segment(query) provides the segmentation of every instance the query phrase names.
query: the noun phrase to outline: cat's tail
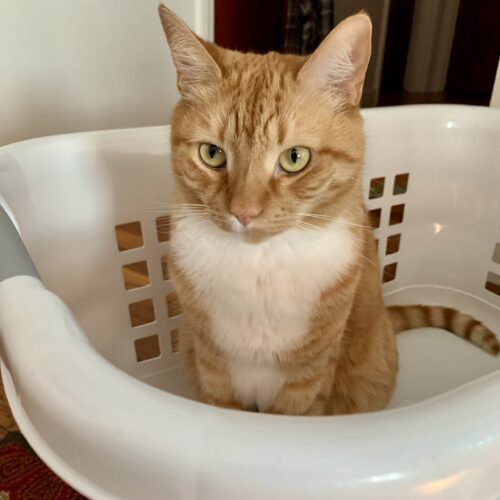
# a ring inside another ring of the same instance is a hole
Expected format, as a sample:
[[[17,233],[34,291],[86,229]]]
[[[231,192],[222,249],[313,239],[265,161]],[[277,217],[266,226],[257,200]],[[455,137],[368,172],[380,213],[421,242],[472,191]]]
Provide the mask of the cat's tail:
[[[451,308],[439,306],[412,305],[410,306],[392,306],[388,307],[389,314],[395,333],[411,329],[423,327],[435,327],[444,329],[456,335],[477,346],[490,354],[497,355],[500,350],[500,344],[495,334],[479,321],[471,316]]]

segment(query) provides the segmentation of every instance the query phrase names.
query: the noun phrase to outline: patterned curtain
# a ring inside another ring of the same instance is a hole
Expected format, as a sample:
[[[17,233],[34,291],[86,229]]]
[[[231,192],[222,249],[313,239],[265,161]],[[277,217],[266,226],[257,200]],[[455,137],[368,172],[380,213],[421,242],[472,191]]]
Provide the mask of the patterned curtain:
[[[333,27],[333,6],[334,0],[288,0],[287,7],[287,16],[285,30],[284,52],[288,53],[299,54],[303,55],[311,53],[331,30]]]

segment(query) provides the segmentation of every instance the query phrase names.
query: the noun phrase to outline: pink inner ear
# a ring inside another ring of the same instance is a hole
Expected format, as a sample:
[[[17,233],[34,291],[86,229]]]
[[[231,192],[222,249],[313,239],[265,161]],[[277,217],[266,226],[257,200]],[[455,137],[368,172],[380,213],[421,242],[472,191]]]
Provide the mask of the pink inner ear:
[[[364,80],[371,52],[371,22],[367,14],[359,14],[350,17],[340,23],[325,39],[307,61],[299,73],[299,80],[308,85],[317,85],[322,81],[329,90],[343,94],[346,101],[352,105],[358,105],[361,98]]]

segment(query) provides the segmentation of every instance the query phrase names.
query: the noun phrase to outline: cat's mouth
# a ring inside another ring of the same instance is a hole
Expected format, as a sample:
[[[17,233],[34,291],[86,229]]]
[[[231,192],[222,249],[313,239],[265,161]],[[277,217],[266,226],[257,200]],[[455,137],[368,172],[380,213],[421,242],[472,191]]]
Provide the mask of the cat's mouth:
[[[286,230],[286,227],[279,227],[275,225],[269,225],[264,222],[259,220],[253,221],[247,224],[243,224],[234,216],[230,215],[227,219],[218,221],[216,222],[219,227],[225,231],[235,235],[235,236],[253,243],[259,242],[276,235]]]
[[[244,235],[249,234],[255,229],[255,223],[251,222],[247,224],[241,223],[234,215],[230,215],[228,219],[228,224],[230,228],[231,232]]]

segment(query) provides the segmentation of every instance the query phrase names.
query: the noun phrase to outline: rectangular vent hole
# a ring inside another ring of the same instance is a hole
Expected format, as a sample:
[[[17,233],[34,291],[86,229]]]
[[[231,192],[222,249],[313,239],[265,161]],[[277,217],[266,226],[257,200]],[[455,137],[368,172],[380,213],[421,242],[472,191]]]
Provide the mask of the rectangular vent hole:
[[[385,178],[383,177],[379,177],[381,178],[377,178],[371,179],[370,186],[369,195],[369,199],[374,199],[382,197],[384,192]]]
[[[160,357],[160,348],[159,339],[157,335],[154,335],[142,338],[135,341],[135,349],[137,361],[140,362]]]
[[[393,263],[387,265],[383,267],[382,283],[387,283],[392,281],[395,280],[396,276],[397,267],[397,263]]]
[[[167,306],[168,316],[172,318],[173,317],[180,315],[182,313],[180,305],[177,294],[174,291],[166,296],[166,300]]]
[[[129,290],[146,286],[150,284],[150,280],[147,263],[146,261],[137,262],[125,265],[122,268],[123,277],[126,290]]]
[[[167,216],[161,216],[156,219],[156,225],[158,240],[160,242],[165,242],[169,241],[170,237],[170,230],[171,220],[170,216],[166,215]]]
[[[168,281],[169,279],[168,268],[167,255],[163,255],[161,258],[161,260],[162,276],[164,281]]]
[[[178,329],[174,329],[170,331],[171,343],[172,352],[174,353],[178,353],[179,351],[179,331]]]
[[[403,194],[407,192],[409,179],[409,175],[410,174],[406,173],[404,174],[400,174],[395,176],[395,179],[393,191],[393,195],[399,195]]]
[[[500,264],[500,243],[496,243],[492,259],[494,263]]]
[[[155,321],[155,314],[154,307],[152,299],[147,299],[141,301],[129,304],[129,313],[131,324],[134,328],[135,327],[151,323]]]
[[[144,245],[143,235],[141,225],[139,221],[123,224],[115,226],[115,233],[118,247],[119,251],[124,251],[137,248],[143,247]]]
[[[405,205],[403,204],[398,204],[400,205],[395,205],[391,207],[389,222],[389,225],[394,225],[398,224],[402,222],[404,218],[404,213]]]
[[[487,278],[487,280],[485,284],[485,288],[491,292],[497,295],[500,295],[500,277],[497,273],[489,272]]]
[[[369,211],[368,213],[370,221],[371,226],[375,229],[380,227],[381,216],[382,210],[381,208],[377,208],[379,209],[374,209]]]
[[[396,234],[391,236],[390,235],[387,239],[386,250],[386,255],[390,255],[398,252],[400,248],[401,234]]]

